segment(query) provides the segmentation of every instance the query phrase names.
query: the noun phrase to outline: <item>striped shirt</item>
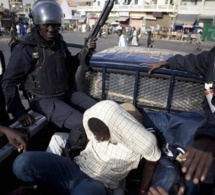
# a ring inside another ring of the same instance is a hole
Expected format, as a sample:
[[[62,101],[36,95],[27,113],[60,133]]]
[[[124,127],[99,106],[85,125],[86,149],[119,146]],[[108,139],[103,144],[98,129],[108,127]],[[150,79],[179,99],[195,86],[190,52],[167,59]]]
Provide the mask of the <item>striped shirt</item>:
[[[81,152],[79,156],[74,159],[79,166],[82,171],[92,178],[103,183],[107,188],[114,189],[118,187],[121,180],[125,178],[128,174],[130,170],[137,168],[141,158],[144,158],[150,161],[155,161],[159,160],[161,153],[157,145],[157,141],[154,135],[146,130],[140,123],[127,112],[118,104],[112,101],[108,100],[103,101],[99,102],[89,109],[84,113],[83,122],[86,133],[89,141],[85,150]],[[97,118],[103,121],[108,127],[110,131],[110,139],[107,141],[100,142],[96,140],[93,134],[90,130],[88,126],[88,120],[93,117]]]

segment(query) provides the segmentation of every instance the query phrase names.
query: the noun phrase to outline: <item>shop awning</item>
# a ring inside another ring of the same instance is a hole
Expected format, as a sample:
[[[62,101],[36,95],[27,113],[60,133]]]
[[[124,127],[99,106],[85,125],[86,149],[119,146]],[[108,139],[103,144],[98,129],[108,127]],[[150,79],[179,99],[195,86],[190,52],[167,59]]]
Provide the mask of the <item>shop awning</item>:
[[[193,28],[193,25],[189,24],[185,24],[184,26],[183,24],[183,28]]]
[[[153,17],[160,18],[162,18],[162,12],[154,12],[152,13]]]
[[[119,16],[121,17],[116,18],[116,21],[122,22],[126,22],[124,21],[128,20],[128,17],[124,16]]]
[[[79,23],[84,23],[86,19],[86,17],[83,17],[79,19],[78,22]]]
[[[130,17],[131,19],[138,20],[142,20],[145,15],[141,14],[143,13],[140,14],[136,13],[138,14],[132,13],[131,12]]]
[[[145,16],[144,18],[147,20],[156,20],[156,18],[152,16]]]
[[[116,18],[114,17],[109,17],[106,21],[106,23],[110,23],[115,22]]]
[[[91,13],[88,15],[88,19],[97,19],[98,18],[97,14],[93,13]]]
[[[71,19],[74,20],[78,20],[82,17],[79,15],[73,15]]]
[[[132,18],[130,19],[137,20],[142,20],[143,19],[143,15],[142,17],[134,16],[129,18]]]
[[[112,22],[111,25],[115,26],[121,24],[118,22]]]
[[[200,19],[210,19],[208,20],[213,19],[214,15],[207,15],[201,14],[197,17]]]
[[[198,14],[177,14],[175,24],[177,26],[182,26],[186,24],[187,26],[188,24],[192,25],[194,24],[198,16]]]

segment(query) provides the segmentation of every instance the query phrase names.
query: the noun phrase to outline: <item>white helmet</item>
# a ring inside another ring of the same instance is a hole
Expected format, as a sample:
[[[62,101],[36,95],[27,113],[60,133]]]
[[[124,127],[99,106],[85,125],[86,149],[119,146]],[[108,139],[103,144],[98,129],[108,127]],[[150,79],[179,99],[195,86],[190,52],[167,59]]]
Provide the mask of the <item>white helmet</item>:
[[[39,0],[35,2],[32,8],[30,15],[30,17],[32,17],[34,24],[38,25],[39,24],[61,24],[63,16],[63,12],[59,4],[54,0]]]

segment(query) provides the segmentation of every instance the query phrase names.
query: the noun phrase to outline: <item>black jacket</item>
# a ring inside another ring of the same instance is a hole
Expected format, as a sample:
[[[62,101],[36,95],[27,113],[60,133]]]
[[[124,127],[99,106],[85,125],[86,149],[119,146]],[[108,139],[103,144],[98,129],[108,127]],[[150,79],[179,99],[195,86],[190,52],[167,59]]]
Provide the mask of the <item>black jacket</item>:
[[[9,113],[12,113],[14,118],[16,119],[23,115],[27,113],[27,112],[23,105],[19,96],[19,87],[25,85],[29,79],[29,75],[32,74],[37,67],[38,63],[41,63],[41,61],[45,61],[45,66],[48,66],[42,70],[48,72],[46,77],[44,72],[40,75],[39,80],[44,79],[43,82],[44,83],[49,80],[54,80],[54,78],[59,78],[59,80],[66,79],[74,80],[64,75],[68,75],[68,70],[72,74],[74,74],[70,77],[74,77],[76,71],[79,64],[79,58],[78,53],[76,56],[72,56],[67,47],[60,33],[54,42],[45,41],[40,35],[37,29],[33,29],[31,33],[27,34],[12,50],[8,65],[3,77],[2,84],[3,89],[5,97],[7,108]],[[45,52],[50,53],[51,57],[46,59],[45,55],[41,55]],[[49,73],[49,60],[51,60],[50,67],[53,67]],[[56,82],[55,82],[52,87],[56,87]],[[37,60],[37,56],[38,52],[40,56]],[[46,86],[51,87],[47,83]],[[59,55],[55,57],[56,53]],[[60,67],[62,69],[59,71],[58,71]],[[63,49],[64,47],[63,51],[58,51]],[[59,62],[61,66],[63,67],[59,66]],[[59,84],[58,89],[60,85]]]
[[[187,56],[177,55],[172,57],[167,60],[170,69],[177,70],[185,71],[197,74],[200,74],[205,77],[205,82],[209,83],[210,82],[214,82],[213,88],[215,92],[215,47],[210,51],[204,51],[197,55],[193,54],[185,55]],[[198,138],[203,136],[207,136],[211,137],[215,139],[215,113],[212,114],[210,110],[209,106],[206,100],[205,98],[202,104],[207,120],[208,118],[208,123],[203,127],[199,129],[198,130],[195,136],[195,139],[199,139]],[[215,96],[213,96],[212,100],[212,104],[215,105]]]

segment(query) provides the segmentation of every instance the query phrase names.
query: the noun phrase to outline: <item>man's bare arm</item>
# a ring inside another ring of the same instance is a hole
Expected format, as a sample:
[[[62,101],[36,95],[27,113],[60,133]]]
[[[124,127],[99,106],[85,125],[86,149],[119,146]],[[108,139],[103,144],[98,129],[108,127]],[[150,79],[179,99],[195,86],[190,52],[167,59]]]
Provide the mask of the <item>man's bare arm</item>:
[[[145,160],[143,170],[141,183],[139,191],[139,195],[144,194],[145,191],[149,189],[152,179],[157,163],[157,161],[154,162],[152,161]]]

